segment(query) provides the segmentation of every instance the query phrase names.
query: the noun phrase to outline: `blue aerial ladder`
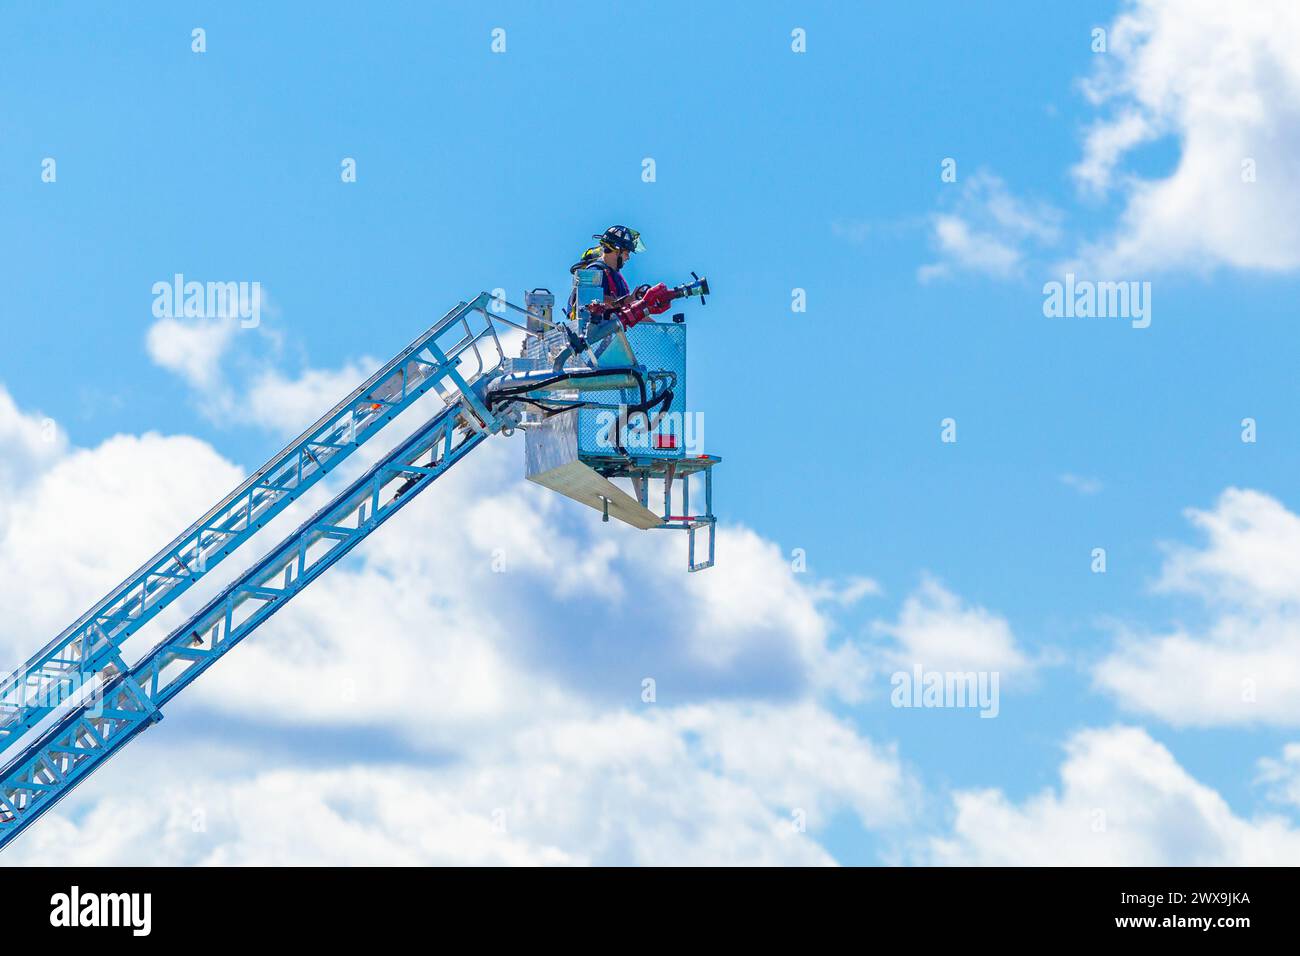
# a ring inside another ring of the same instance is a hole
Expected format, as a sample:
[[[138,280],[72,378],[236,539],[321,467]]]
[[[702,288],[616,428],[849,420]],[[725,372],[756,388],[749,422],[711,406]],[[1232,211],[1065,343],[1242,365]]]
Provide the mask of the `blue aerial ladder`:
[[[487,437],[525,430],[526,477],[637,527],[687,530],[690,571],[713,565],[712,467],[721,459],[691,451],[685,403],[685,328],[680,313],[667,323],[639,321],[601,312],[596,293],[579,278],[576,313],[556,320],[553,297],[543,289],[527,294],[524,308],[484,293],[450,311],[117,587],[0,683],[0,850],[136,735],[162,718],[162,706]],[[408,407],[432,392],[441,402],[437,412],[147,653],[128,665],[123,644],[142,627]],[[699,475],[704,483],[704,511],[690,513],[690,477]],[[512,329],[524,333],[520,356],[506,357],[501,336]],[[707,281],[698,280],[670,291],[672,299],[708,293]],[[650,510],[650,486],[663,483],[662,515]],[[698,560],[696,532],[708,535]],[[611,479],[628,479],[631,495]]]

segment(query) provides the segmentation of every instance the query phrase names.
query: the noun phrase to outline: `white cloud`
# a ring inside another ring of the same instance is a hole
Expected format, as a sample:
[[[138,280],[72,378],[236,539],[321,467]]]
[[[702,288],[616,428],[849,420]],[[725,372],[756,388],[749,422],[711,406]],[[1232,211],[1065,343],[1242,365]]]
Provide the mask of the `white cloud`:
[[[877,746],[856,733],[851,726],[810,701],[789,705],[714,705],[690,708],[673,718],[682,731],[696,736],[704,756],[725,774],[756,789],[772,807],[806,810],[810,829],[820,831],[839,807],[849,806],[864,826],[873,828],[908,821],[915,788],[900,765],[894,748]]]
[[[1067,758],[1061,768],[1059,789],[1049,789],[1018,804],[996,789],[958,791],[953,797],[954,817],[951,833],[931,840],[921,856],[924,862],[944,865],[1225,866],[1292,865],[1300,853],[1300,831],[1276,816],[1247,819],[1237,816],[1216,791],[1191,777],[1167,749],[1137,727],[1082,730],[1067,743]]]
[[[776,544],[743,527],[733,526],[719,531],[719,565],[703,573],[680,579],[683,540],[663,541],[653,567],[664,602],[671,602],[674,592],[687,599],[670,608],[672,625],[678,628],[689,657],[714,674],[741,673],[767,667],[784,668],[796,679],[791,688],[807,681],[821,687],[834,686],[845,696],[853,698],[865,676],[865,665],[854,646],[843,644],[833,649],[829,644],[831,623],[817,607],[818,594],[801,585]]]
[[[635,714],[625,711],[546,721],[464,751],[453,761],[423,769],[406,764],[350,763],[319,770],[275,759],[275,769],[261,771],[255,757],[224,754],[158,752],[147,745],[98,777],[107,789],[44,821],[6,853],[9,864],[188,864],[823,864],[834,862],[816,838],[837,811],[848,810],[866,826],[892,825],[908,819],[908,782],[893,751],[879,749],[817,707],[720,706],[661,709],[652,705]],[[114,783],[144,774],[154,783],[150,795]],[[214,779],[201,768],[227,765],[227,773]],[[798,811],[808,831],[795,829]]]
[[[684,538],[604,524],[598,514],[522,480],[521,441],[495,439],[445,475],[369,541],[357,557],[330,571],[329,583],[282,610],[268,628],[274,639],[257,636],[196,686],[192,694],[210,708],[235,715],[271,697],[280,703],[264,718],[273,722],[381,726],[422,746],[450,746],[472,736],[567,712],[564,702],[576,689],[613,707],[639,700],[643,678],[655,678],[661,700],[678,703],[722,695],[792,699],[825,692],[856,700],[869,670],[858,646],[834,637],[833,622],[819,609],[820,585],[803,586],[775,545],[741,526],[719,532],[720,564],[701,574],[685,574]]]
[[[448,709],[474,722],[487,711],[510,717],[514,680],[565,682],[581,680],[610,697],[609,680],[635,696],[647,674],[678,702],[712,693],[793,696],[826,691],[855,697],[865,679],[866,666],[853,643],[834,640],[832,624],[819,607],[834,592],[845,604],[873,587],[859,580],[835,589],[795,574],[777,547],[739,525],[719,532],[720,565],[700,575],[685,574],[684,536],[642,532],[599,521],[599,515],[522,480],[522,441],[496,438],[409,505],[398,521],[373,536],[359,554],[331,572],[330,583],[280,612],[268,629],[276,641],[250,641],[192,692],[220,709],[237,712],[260,694],[276,694],[289,705],[280,711],[306,721],[356,721],[360,709],[343,700],[343,687],[370,698],[365,724],[407,728],[412,700],[446,722]],[[13,610],[0,630],[0,643],[16,659],[36,649],[240,481],[243,473],[198,439],[151,435],[114,437],[96,448],[67,450],[21,491],[22,508],[0,519],[0,590]],[[365,464],[359,456],[304,498],[151,625],[146,633],[173,626]],[[392,425],[375,444],[390,444],[415,422]],[[528,672],[524,677],[502,663],[502,654],[516,655]]]
[[[23,412],[16,404],[6,388],[0,384],[0,449],[4,453],[0,461],[8,462],[21,461],[28,467],[38,467],[40,462],[48,460],[56,456],[66,444],[66,438],[52,420],[44,418],[37,414]]]
[[[1262,758],[1258,763],[1258,774],[1257,781],[1267,787],[1269,797],[1277,802],[1300,808],[1300,743],[1289,743],[1284,746],[1279,758]]]
[[[842,607],[851,607],[867,597],[878,597],[884,594],[882,586],[874,579],[858,576],[853,576],[842,582],[817,582],[808,586],[808,590],[820,601],[830,602]]]
[[[1300,267],[1300,195],[1291,182],[1292,160],[1300,148],[1300,63],[1293,53],[1300,43],[1300,8],[1290,0],[1265,0],[1230,6],[1210,0],[1137,0],[1109,27],[1109,52],[1093,57],[1096,69],[1083,88],[1092,101],[1111,110],[1087,132],[1083,156],[1073,173],[1089,192],[1120,188],[1126,205],[1114,234],[1084,251],[1085,267],[1105,276],[1160,268],[1228,266],[1246,269],[1283,270]],[[1176,168],[1165,177],[1145,178],[1124,172],[1122,161],[1135,147],[1167,137],[1175,138],[1179,152]],[[1243,162],[1254,161],[1256,182],[1243,182]]]
[[[866,828],[893,827],[906,820],[911,786],[895,752],[863,737],[818,701],[829,694],[855,695],[866,670],[857,648],[834,637],[819,604],[848,604],[877,589],[872,581],[804,585],[776,546],[740,526],[720,533],[720,566],[700,575],[685,575],[682,537],[627,529],[521,480],[521,442],[496,439],[443,477],[302,599],[290,605],[175,703],[161,758],[148,739],[125,752],[7,853],[10,861],[151,862],[457,862],[832,863],[815,836],[837,812],[850,811]],[[12,593],[3,644],[15,658],[28,654],[241,478],[238,470],[196,438],[117,435],[94,449],[68,449],[23,489],[24,508],[0,532],[0,572]],[[326,760],[300,764],[277,753],[274,772],[263,770],[259,752],[309,738],[325,748],[359,733],[409,757],[376,763],[369,746],[339,744]],[[146,644],[294,522],[287,516],[141,633]],[[155,791],[137,798],[110,783],[116,773],[136,779],[144,760]],[[657,702],[640,700],[645,677],[656,680]],[[327,491],[322,485],[293,510],[311,508]],[[808,834],[792,828],[793,812],[806,814]],[[505,810],[506,832],[492,827],[497,808]],[[236,754],[211,754],[214,738]],[[193,830],[196,807],[206,824]]]
[[[1187,509],[1188,520],[1209,537],[1205,548],[1178,547],[1171,550],[1158,583],[1159,589],[1191,593],[1213,602],[1225,601],[1262,610],[1300,604],[1300,519],[1274,498],[1253,490],[1230,488],[1224,491],[1212,511]]]
[[[362,358],[332,370],[305,369],[297,378],[288,377],[275,369],[269,368],[256,375],[248,385],[241,389],[239,400],[226,402],[228,418],[274,431],[296,434],[314,422],[368,378],[382,364],[370,358]]]
[[[1020,273],[1030,245],[1050,245],[1059,237],[1059,212],[1044,204],[1027,202],[1012,195],[1000,178],[982,170],[945,188],[957,192],[952,211],[932,216],[932,242],[940,256],[939,261],[920,267],[917,277],[922,281],[946,278],[964,270],[1007,279]]]
[[[248,426],[281,435],[293,435],[312,424],[375,372],[382,363],[366,355],[343,362],[338,368],[317,368],[301,363],[297,373],[287,373],[282,366],[286,337],[269,321],[245,328],[237,315],[207,319],[157,319],[146,332],[146,350],[154,363],[175,374],[191,388],[193,405],[209,420],[221,426]],[[491,366],[497,355],[489,340],[479,342],[479,350],[467,350],[457,361],[458,371],[468,379]],[[495,329],[502,355],[517,355],[525,333],[501,323]],[[280,313],[262,289],[262,310],[274,316]]]
[[[146,334],[146,349],[151,359],[160,366],[178,375],[196,390],[207,390],[217,383],[223,358],[238,329],[238,323],[228,318],[200,319],[161,318],[152,324]]]
[[[1300,706],[1295,696],[1300,689],[1300,660],[1297,656],[1297,622],[1294,617],[1265,619],[1222,617],[1204,632],[1190,633],[1180,630],[1157,636],[1128,636],[1121,639],[1116,650],[1095,667],[1095,681],[1131,710],[1152,715],[1179,726],[1247,725],[1257,723],[1292,726],[1300,721]]]
[[[35,651],[230,490],[242,479],[241,471],[199,440],[184,436],[165,437],[150,432],[142,436],[115,435],[92,449],[62,449],[19,483],[0,485],[0,497],[12,504],[0,512],[0,604],[6,611],[0,619],[0,650],[8,667]]]
[[[934,579],[926,578],[904,602],[897,621],[892,624],[878,622],[875,629],[893,639],[883,647],[884,657],[890,666],[909,671],[916,667],[932,671],[996,671],[1004,676],[1032,671],[1033,665],[1020,649],[1007,620],[981,607],[968,605]]]
[[[1091,191],[1100,193],[1112,187],[1114,167],[1128,150],[1139,144],[1149,137],[1147,123],[1141,114],[1128,111],[1105,123],[1098,123],[1089,131],[1085,148],[1085,157],[1074,167],[1073,172],[1079,183]]]
[[[1089,496],[1099,493],[1104,487],[1100,480],[1092,477],[1076,475],[1071,473],[1065,473],[1059,476],[1061,483],[1073,489],[1082,495]]]
[[[956,267],[1005,278],[1015,273],[1021,262],[1021,253],[1018,248],[988,232],[976,232],[968,222],[958,216],[937,214],[933,223],[933,239],[944,261],[923,266],[918,275],[923,281],[950,276]]]
[[[35,414],[25,413],[19,409],[6,389],[0,384],[0,481],[6,488],[24,484],[39,474],[65,452],[67,444],[66,436],[53,420]],[[0,503],[0,513],[5,506]]]
[[[1163,634],[1125,633],[1115,649],[1095,667],[1094,679],[1130,709],[1154,715],[1177,725],[1203,726],[1262,723],[1290,726],[1300,722],[1300,546],[1300,519],[1271,497],[1254,491],[1227,489],[1211,511],[1188,511],[1189,519],[1209,536],[1203,548],[1171,548],[1156,588],[1162,591],[1193,594],[1209,608],[1212,618],[1202,627],[1179,626]]]
[[[178,376],[192,390],[195,405],[209,420],[222,425],[243,424],[279,434],[295,434],[312,423],[365,380],[381,364],[368,356],[346,362],[337,369],[304,368],[296,375],[286,374],[277,364],[283,349],[282,335],[265,323],[245,330],[237,317],[160,318],[146,331],[146,351],[154,363]],[[243,347],[237,350],[231,347],[238,341]]]

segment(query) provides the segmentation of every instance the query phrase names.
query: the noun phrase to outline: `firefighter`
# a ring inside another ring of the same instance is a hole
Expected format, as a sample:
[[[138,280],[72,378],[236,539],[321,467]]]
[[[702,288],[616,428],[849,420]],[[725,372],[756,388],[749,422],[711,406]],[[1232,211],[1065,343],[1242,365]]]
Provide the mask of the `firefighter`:
[[[575,275],[581,270],[598,269],[602,274],[602,285],[605,303],[611,304],[628,296],[631,290],[621,271],[633,254],[646,251],[638,231],[622,225],[613,225],[601,234],[595,234],[592,238],[599,240],[598,244],[586,250],[581,258],[570,267],[570,273]],[[570,318],[576,318],[576,287],[569,300],[568,311]]]

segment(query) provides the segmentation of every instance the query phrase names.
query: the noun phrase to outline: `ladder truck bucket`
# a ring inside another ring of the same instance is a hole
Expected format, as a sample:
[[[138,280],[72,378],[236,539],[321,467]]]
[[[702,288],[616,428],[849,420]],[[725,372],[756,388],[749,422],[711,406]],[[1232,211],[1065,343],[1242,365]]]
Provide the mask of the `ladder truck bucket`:
[[[712,467],[721,459],[699,452],[699,417],[688,413],[686,402],[686,324],[675,316],[672,322],[644,321],[626,329],[616,326],[582,355],[572,345],[597,328],[582,319],[568,321],[571,327],[528,336],[522,359],[506,363],[511,370],[488,388],[517,391],[530,382],[537,385],[527,396],[540,400],[547,413],[528,422],[525,441],[525,478],[600,512],[604,520],[613,517],[639,529],[677,529],[689,532],[688,566],[693,572],[713,565]],[[689,482],[702,474],[705,510],[693,515],[689,508]],[[650,486],[655,481],[663,483],[663,513],[651,509]],[[707,556],[696,561],[696,531],[708,531]],[[579,306],[592,292],[579,284],[575,295]],[[631,490],[613,483],[626,478]]]

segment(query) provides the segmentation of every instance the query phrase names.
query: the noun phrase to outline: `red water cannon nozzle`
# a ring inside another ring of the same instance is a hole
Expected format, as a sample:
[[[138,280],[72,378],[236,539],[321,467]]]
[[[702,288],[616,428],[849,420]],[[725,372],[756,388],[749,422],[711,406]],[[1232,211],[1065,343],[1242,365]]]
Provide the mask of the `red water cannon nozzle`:
[[[636,297],[631,296],[614,303],[593,303],[587,307],[590,314],[595,318],[608,316],[617,317],[624,328],[630,328],[650,316],[664,313],[671,307],[671,303],[679,298],[700,296],[702,305],[707,303],[704,297],[710,292],[707,280],[692,272],[693,281],[670,289],[664,283],[638,288]],[[675,316],[673,321],[679,321]]]

